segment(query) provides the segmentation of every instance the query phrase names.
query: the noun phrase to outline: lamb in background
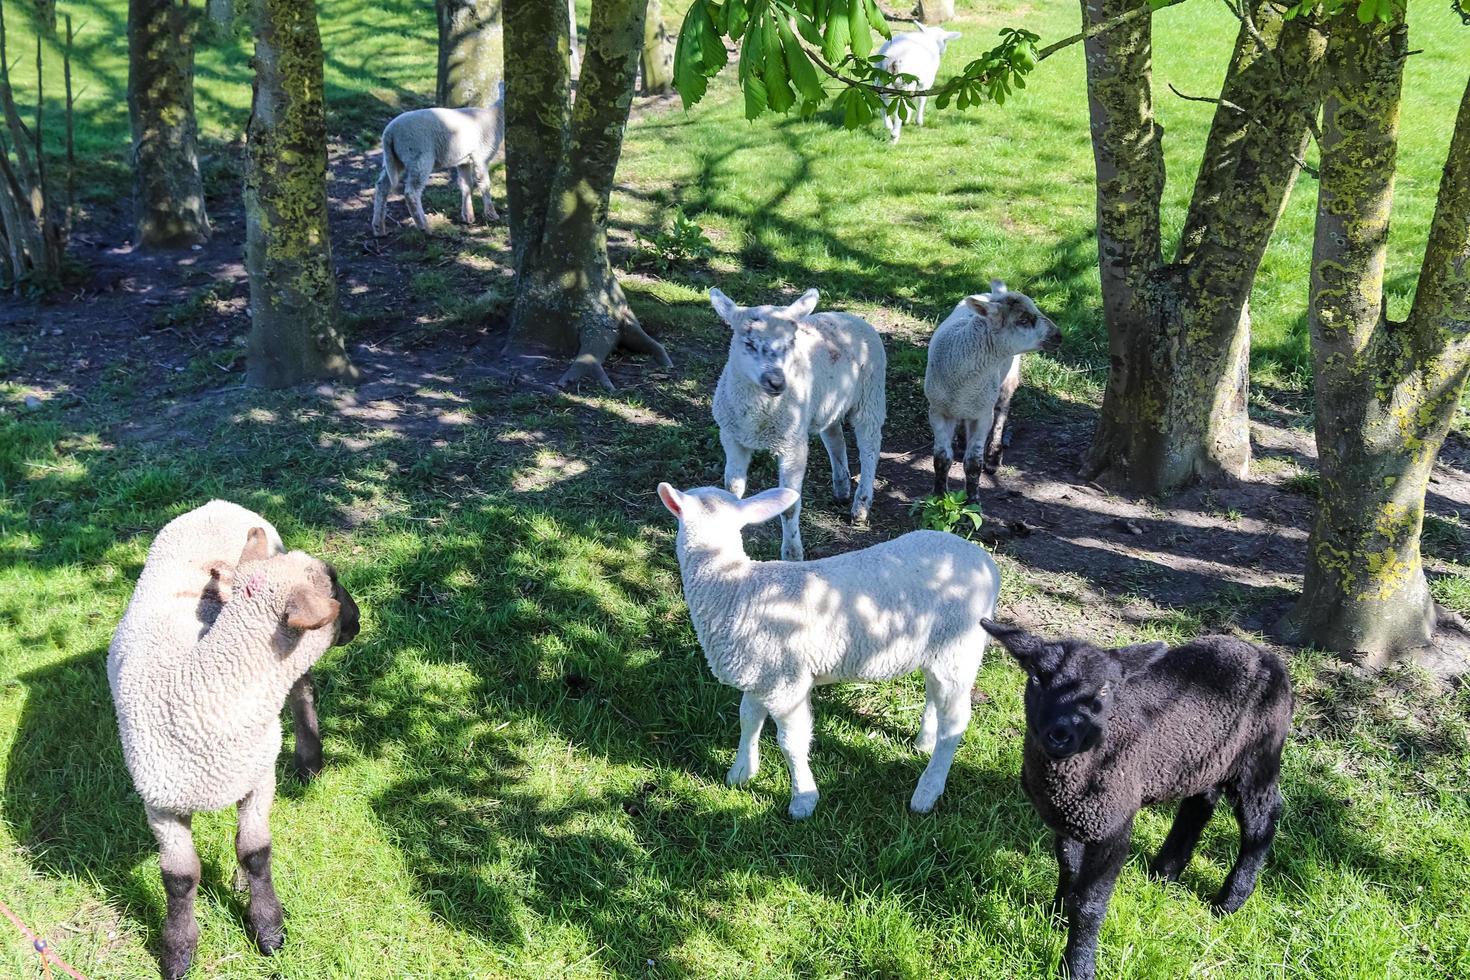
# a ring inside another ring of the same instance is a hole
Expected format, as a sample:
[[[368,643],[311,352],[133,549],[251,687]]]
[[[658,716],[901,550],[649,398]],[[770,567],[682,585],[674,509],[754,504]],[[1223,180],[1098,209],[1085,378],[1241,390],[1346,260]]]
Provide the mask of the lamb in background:
[[[432,172],[453,168],[462,199],[461,221],[466,225],[475,223],[471,187],[480,193],[487,221],[500,219],[490,193],[489,164],[501,151],[504,137],[504,85],[502,81],[497,101],[488,108],[425,108],[402,113],[389,122],[382,133],[382,168],[374,193],[372,226],[375,236],[385,235],[385,212],[388,195],[401,190],[417,227],[427,233],[428,225],[422,204],[422,194]]]
[[[349,642],[358,631],[358,611],[330,565],[301,552],[285,552],[275,529],[261,517],[226,501],[213,501],[170,522],[155,539],[134,593],[109,648],[108,671],[126,763],[160,848],[167,912],[162,935],[164,976],[172,980],[187,972],[199,937],[193,907],[201,872],[191,833],[192,814],[238,805],[237,857],[250,891],[246,925],[261,951],[271,954],[285,938],[282,912],[271,881],[269,813],[275,790],[275,766],[282,740],[279,715],[289,696],[296,722],[298,774],[308,778],[321,768],[321,747],[308,670],[330,645]]]
[[[956,432],[962,423],[965,431],[964,471],[967,502],[977,502],[979,477],[988,464],[992,473],[999,464],[1009,404],[1020,379],[1020,354],[1037,350],[1056,350],[1061,344],[1061,333],[1028,296],[1007,290],[1003,281],[991,280],[991,292],[965,297],[935,331],[928,349],[924,389],[930,407],[929,418],[933,435],[934,494],[946,494]]]
[[[993,612],[999,587],[999,569],[984,549],[949,533],[919,530],[865,549],[809,562],[753,562],[745,555],[741,527],[775,517],[796,502],[796,490],[778,487],[745,500],[712,486],[682,492],[662,482],[657,494],[679,521],[676,545],[686,601],[710,670],[717,680],[742,691],[740,741],[726,782],[741,785],[757,774],[760,737],[767,715],[774,717],[793,786],[788,814],[797,820],[811,816],[820,796],[808,763],[813,724],[810,696],[814,687],[841,681],[883,681],[922,670],[927,695],[915,747],[933,754],[912,795],[910,806],[917,813],[931,810],[943,792],[951,764],[971,718],[971,689],[988,639],[979,621]]]
[[[852,499],[851,518],[860,523],[868,519],[885,415],[886,355],[878,331],[858,316],[834,312],[814,313],[819,293],[812,288],[790,306],[739,307],[719,289],[710,289],[711,305],[732,330],[730,350],[713,398],[713,411],[726,457],[724,484],[737,498],[744,495],[749,462],[755,450],[765,450],[777,457],[780,486],[796,491],[790,511],[782,516],[782,559],[800,561],[804,556],[799,524],[802,489],[812,434],[820,434],[831,463],[834,498],[841,504]],[[854,433],[861,471],[856,497],[852,493],[844,420]]]
[[[961,33],[948,31],[941,27],[918,24],[917,30],[895,34],[883,44],[878,53],[883,58],[882,68],[895,75],[904,74],[914,76],[917,82],[897,82],[894,87],[915,91],[933,88],[942,58],[948,43],[961,37]],[[894,97],[882,96],[885,107],[884,121],[895,144],[900,138],[903,120],[898,111],[891,106]],[[916,106],[916,125],[923,126],[927,96],[919,96],[914,99]]]
[[[1234,912],[1250,897],[1273,838],[1283,805],[1278,786],[1282,749],[1290,727],[1293,699],[1289,676],[1279,658],[1243,640],[1227,636],[1205,636],[1172,649],[1157,641],[1107,651],[1078,640],[1051,641],[986,619],[982,626],[1011,652],[1027,675],[1022,782],[1040,817],[1055,831],[1059,876],[1055,904],[1065,910],[1069,931],[1063,963],[1072,980],[1093,979],[1098,935],[1119,870],[1126,859],[1134,816],[1142,806],[1180,799],[1175,822],[1149,869],[1155,876],[1174,882],[1188,863],[1222,792],[1231,802],[1241,831],[1240,852],[1212,904],[1218,913]]]

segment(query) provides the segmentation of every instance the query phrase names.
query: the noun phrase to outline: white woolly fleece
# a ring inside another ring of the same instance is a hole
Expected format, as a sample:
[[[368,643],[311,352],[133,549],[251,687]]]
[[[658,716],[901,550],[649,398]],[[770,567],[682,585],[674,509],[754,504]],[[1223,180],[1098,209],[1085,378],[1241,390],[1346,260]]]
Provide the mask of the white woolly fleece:
[[[1008,372],[1019,373],[1020,355],[1000,348],[988,322],[961,300],[933,334],[928,349],[924,390],[934,413],[953,419],[990,419]]]
[[[237,804],[274,766],[281,744],[280,714],[290,687],[334,641],[334,625],[298,633],[281,625],[290,590],[320,571],[321,562],[298,551],[283,555],[278,532],[260,516],[225,501],[214,501],[169,523],[156,538],[132,598],[109,648],[108,671],[125,759],[139,795],[152,808],[182,815]],[[263,527],[275,557],[236,566],[252,527]],[[223,562],[233,580],[221,605],[204,594],[212,582],[209,567]]]

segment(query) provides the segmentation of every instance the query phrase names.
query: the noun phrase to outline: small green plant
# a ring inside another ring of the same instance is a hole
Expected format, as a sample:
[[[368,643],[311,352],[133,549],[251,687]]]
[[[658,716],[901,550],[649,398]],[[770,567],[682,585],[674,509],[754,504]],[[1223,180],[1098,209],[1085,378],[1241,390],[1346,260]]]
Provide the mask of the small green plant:
[[[1317,474],[1304,472],[1292,475],[1282,482],[1281,486],[1284,491],[1291,493],[1314,498],[1320,495],[1320,482]]]
[[[964,491],[955,490],[942,495],[932,496],[914,502],[909,513],[917,515],[920,528],[956,533],[968,539],[979,529],[983,521],[982,509],[978,503],[966,502]]]
[[[662,274],[676,267],[690,262],[707,260],[713,253],[713,245],[698,223],[684,215],[681,209],[675,208],[668,228],[658,230],[649,238],[644,238],[641,234],[637,236],[633,264],[649,267]]]

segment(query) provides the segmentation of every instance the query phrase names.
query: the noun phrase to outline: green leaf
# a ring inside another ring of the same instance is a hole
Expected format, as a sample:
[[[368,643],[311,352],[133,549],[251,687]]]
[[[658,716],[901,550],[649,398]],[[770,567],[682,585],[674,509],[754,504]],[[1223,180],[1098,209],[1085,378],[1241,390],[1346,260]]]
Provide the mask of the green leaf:
[[[748,120],[753,120],[765,112],[769,103],[767,87],[763,79],[765,53],[764,46],[764,32],[757,29],[749,32],[741,48],[739,67],[739,77],[745,98],[745,115]]]
[[[891,28],[875,0],[865,0],[867,19],[874,29],[885,38],[892,38]]]
[[[865,0],[847,0],[847,13],[849,24],[849,45],[854,55],[859,58],[867,58],[872,49],[871,29],[868,22],[865,7]]]
[[[831,0],[822,47],[824,57],[827,62],[836,65],[844,56],[849,46],[849,24],[843,0]]]
[[[826,98],[826,94],[809,59],[783,17],[778,25],[782,49],[784,53],[790,79],[806,101],[819,102]]]
[[[697,0],[688,10],[680,31],[675,54],[675,86],[686,109],[700,101],[707,90],[707,80],[724,67],[728,60],[728,56],[720,39],[707,2]]]
[[[767,101],[771,109],[784,114],[795,105],[796,99],[791,89],[781,48],[780,37],[775,15],[767,10],[761,18],[760,27],[764,35],[763,45],[765,53],[763,74],[767,92]]]

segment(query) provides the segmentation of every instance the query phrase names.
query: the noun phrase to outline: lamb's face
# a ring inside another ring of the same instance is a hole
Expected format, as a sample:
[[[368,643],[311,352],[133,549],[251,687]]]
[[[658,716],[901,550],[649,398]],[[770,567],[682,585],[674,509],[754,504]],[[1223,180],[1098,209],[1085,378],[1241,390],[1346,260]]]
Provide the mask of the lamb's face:
[[[735,304],[718,289],[711,289],[711,302],[716,311],[732,330],[729,363],[738,373],[756,385],[767,395],[778,396],[786,390],[788,369],[796,346],[798,323],[814,310],[818,297],[817,290],[810,290],[790,306],[771,306],[741,307]]]
[[[346,644],[356,637],[360,627],[360,615],[356,603],[339,582],[336,569],[330,564],[299,550],[261,559],[243,558],[236,570],[236,583],[243,583],[243,594],[248,597],[258,590],[269,589],[272,594],[280,597],[282,625],[291,630],[310,632],[326,629],[332,630],[332,645]]]
[[[950,42],[959,39],[962,35],[958,32],[947,31],[941,27],[932,27],[920,24],[919,28],[934,47],[938,54],[942,56]]]
[[[1054,351],[1061,346],[1062,337],[1056,324],[1042,313],[1028,296],[1005,290],[1004,283],[993,283],[992,292],[967,297],[966,302],[970,309],[985,320],[998,354],[1015,355],[1039,350]]]

